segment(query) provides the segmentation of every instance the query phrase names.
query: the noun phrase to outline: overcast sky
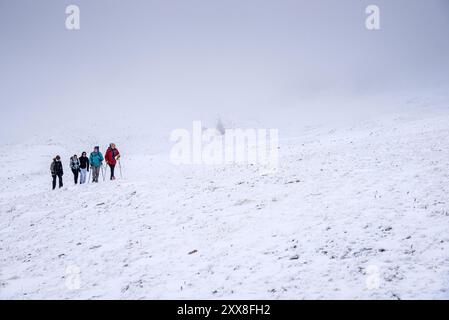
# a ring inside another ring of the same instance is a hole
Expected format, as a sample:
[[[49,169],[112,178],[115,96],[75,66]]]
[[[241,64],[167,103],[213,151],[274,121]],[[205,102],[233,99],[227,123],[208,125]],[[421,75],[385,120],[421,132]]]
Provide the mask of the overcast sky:
[[[133,0],[123,1],[101,0],[39,0],[0,0],[0,115],[2,140],[15,133],[50,125],[61,126],[65,120],[97,117],[99,121],[113,121],[111,114],[130,113],[156,119],[155,115],[178,113],[194,117],[201,112],[215,112],[219,109],[257,111],[264,107],[281,108],[304,98],[336,93],[359,95],[395,91],[428,89],[449,82],[449,1],[445,0],[308,0]],[[78,5],[81,12],[81,30],[71,32],[65,28],[65,7],[70,4]],[[370,3],[380,6],[381,30],[369,32],[365,27],[365,9]]]

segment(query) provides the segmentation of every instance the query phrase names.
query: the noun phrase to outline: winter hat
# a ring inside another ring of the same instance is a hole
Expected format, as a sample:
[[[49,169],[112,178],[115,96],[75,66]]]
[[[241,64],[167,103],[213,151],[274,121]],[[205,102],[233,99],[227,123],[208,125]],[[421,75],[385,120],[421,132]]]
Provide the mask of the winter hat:
[[[96,146],[95,145],[94,150],[99,151],[99,146]]]
[[[54,158],[59,161],[60,160],[60,156],[58,155]]]

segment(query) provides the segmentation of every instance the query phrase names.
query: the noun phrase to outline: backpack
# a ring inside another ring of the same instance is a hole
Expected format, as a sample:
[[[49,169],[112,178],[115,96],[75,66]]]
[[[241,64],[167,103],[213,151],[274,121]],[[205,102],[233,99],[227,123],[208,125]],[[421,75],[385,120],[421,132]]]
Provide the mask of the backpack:
[[[70,160],[70,166],[72,170],[79,170],[80,166],[79,159],[77,158],[71,157]]]

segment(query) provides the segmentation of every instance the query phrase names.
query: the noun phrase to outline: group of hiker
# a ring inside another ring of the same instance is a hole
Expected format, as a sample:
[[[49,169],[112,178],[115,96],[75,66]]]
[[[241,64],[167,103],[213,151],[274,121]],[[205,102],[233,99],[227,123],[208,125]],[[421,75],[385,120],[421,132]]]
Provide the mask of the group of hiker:
[[[97,183],[103,166],[103,162],[105,160],[110,169],[110,180],[115,180],[115,167],[120,158],[120,154],[114,143],[111,143],[106,152],[104,158],[100,150],[99,146],[95,146],[89,157],[84,150],[79,158],[75,153],[70,159],[70,168],[73,174],[75,184],[78,184],[78,177],[80,185],[86,183],[86,178],[87,174],[91,169],[92,179],[92,183]],[[63,166],[61,161],[61,157],[57,155],[51,164],[50,169],[53,180],[52,181],[52,185],[53,191],[56,187],[57,179],[58,179],[60,189],[63,185]]]

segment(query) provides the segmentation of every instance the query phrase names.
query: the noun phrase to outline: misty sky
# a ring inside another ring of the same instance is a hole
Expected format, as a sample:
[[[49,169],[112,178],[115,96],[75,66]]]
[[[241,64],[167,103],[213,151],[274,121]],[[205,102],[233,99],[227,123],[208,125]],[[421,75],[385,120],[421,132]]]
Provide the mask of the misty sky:
[[[341,93],[349,96],[406,90],[417,91],[443,85],[449,81],[449,1],[445,0],[309,0],[131,0],[127,1],[97,0],[42,0],[38,1],[0,0],[0,119],[2,140],[8,140],[8,136],[46,126],[63,126],[66,120],[88,119],[87,126],[94,116],[101,121],[114,121],[114,116],[125,112],[157,120],[158,114],[177,113],[194,117],[205,112],[215,113],[221,110],[250,110],[256,113],[262,108],[277,108],[290,107],[303,98]],[[370,4],[379,5],[381,12],[381,31],[368,31],[365,27],[365,7]],[[65,28],[65,7],[70,4],[79,5],[81,13],[81,31],[70,31]]]

